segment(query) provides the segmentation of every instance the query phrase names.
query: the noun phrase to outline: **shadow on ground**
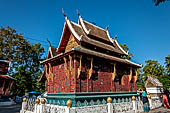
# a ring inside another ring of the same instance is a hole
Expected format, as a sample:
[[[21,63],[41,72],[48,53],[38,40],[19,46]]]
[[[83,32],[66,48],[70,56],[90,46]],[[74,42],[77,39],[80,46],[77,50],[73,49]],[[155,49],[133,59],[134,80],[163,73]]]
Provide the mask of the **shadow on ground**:
[[[4,106],[0,106],[0,113],[19,113],[21,108],[21,104],[14,104],[16,105]]]

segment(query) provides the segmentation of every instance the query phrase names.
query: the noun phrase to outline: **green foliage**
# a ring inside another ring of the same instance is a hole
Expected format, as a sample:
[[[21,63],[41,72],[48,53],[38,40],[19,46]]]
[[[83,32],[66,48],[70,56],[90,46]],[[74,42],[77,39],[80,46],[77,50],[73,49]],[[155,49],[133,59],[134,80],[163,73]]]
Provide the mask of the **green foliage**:
[[[143,88],[145,85],[144,86],[145,82],[145,76],[143,76],[142,71],[142,69],[138,69],[139,74],[138,72],[138,78],[136,82],[138,90],[139,88]]]
[[[170,1],[168,0],[152,0],[155,4],[155,6],[157,6],[161,3],[166,1]]]
[[[169,54],[166,58],[165,56],[165,62],[167,74],[170,76],[170,56]]]
[[[9,27],[1,27],[0,30],[0,59],[7,59],[11,61],[11,66],[9,74],[18,80],[14,83],[12,92],[17,95],[23,95],[25,89],[28,89],[29,91],[34,90],[38,90],[38,88],[42,88],[40,84],[41,83],[37,83],[42,71],[42,68],[39,62],[41,59],[44,52],[44,48],[43,47],[42,48],[40,43],[34,44],[29,43],[26,39],[23,38],[22,34],[17,33],[16,30],[15,30],[8,26]]]
[[[127,55],[129,56],[123,56],[124,59],[128,59],[129,60],[133,57],[133,53],[128,53],[129,52],[129,47],[125,44],[120,44],[120,45],[123,49],[123,50],[129,54]]]
[[[144,62],[146,63],[146,64],[143,69],[144,74],[146,77],[151,76],[155,76],[156,77],[157,76],[164,75],[164,67],[159,64],[158,61],[152,60],[148,60]]]
[[[153,76],[159,79],[160,81],[163,85],[163,87],[167,89],[170,88],[170,56],[169,54],[166,58],[165,56],[165,67],[159,64],[158,61],[153,60],[149,60],[145,61],[146,63],[146,64],[143,69],[144,75],[145,79],[146,78],[149,76]]]
[[[162,75],[158,77],[158,78],[163,85],[164,88],[166,89],[170,88],[170,76],[166,75]]]

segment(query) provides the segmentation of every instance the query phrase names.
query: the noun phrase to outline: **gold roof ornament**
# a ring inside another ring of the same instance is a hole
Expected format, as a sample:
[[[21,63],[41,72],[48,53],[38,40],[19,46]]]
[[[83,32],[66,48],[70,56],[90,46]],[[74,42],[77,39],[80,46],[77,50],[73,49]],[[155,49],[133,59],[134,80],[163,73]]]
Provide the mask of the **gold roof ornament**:
[[[23,102],[26,102],[27,100],[27,98],[23,98]]]
[[[72,100],[68,100],[66,103],[67,107],[70,108],[72,107]]]
[[[117,38],[117,35],[114,35],[116,36],[113,38],[114,42]]]
[[[112,98],[110,97],[108,97],[107,100],[108,103],[111,103],[112,102]]]
[[[65,15],[64,11],[62,7],[62,12],[64,17],[66,17],[66,13]]]
[[[151,99],[151,96],[149,92],[147,92],[147,95],[148,99]]]
[[[79,17],[80,15],[80,14],[78,10],[76,8],[76,11],[78,15]]]
[[[134,96],[132,96],[132,100],[136,100],[136,97]]]
[[[47,101],[43,98],[41,101],[41,104],[45,104],[46,102]]]
[[[37,98],[35,103],[38,104],[40,103],[40,99],[38,98]]]
[[[107,31],[109,27],[109,26],[110,25],[106,26],[105,30]]]

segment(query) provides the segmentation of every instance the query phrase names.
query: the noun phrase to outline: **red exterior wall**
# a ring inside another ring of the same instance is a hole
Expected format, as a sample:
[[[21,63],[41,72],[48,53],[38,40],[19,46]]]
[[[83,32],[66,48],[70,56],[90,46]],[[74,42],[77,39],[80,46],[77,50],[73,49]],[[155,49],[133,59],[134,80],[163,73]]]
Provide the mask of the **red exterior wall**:
[[[64,93],[75,92],[76,90],[75,91],[76,84],[76,80],[74,76],[73,76],[74,74],[70,71],[69,70],[69,61],[67,61],[67,65],[70,77],[69,75],[69,79],[66,75],[64,67],[65,63],[64,62],[60,64],[56,65],[52,65],[52,69],[51,70],[53,74],[53,81],[51,78],[49,79],[47,89],[48,93]],[[73,70],[74,68],[74,59],[72,62]]]
[[[88,72],[90,67],[88,67],[89,65],[87,60],[82,61],[82,70],[81,74],[79,78],[77,78],[77,72],[79,65],[79,60],[75,59],[73,59],[72,62],[72,68],[74,69],[74,73],[73,74],[70,70],[69,73],[70,74],[69,78],[67,78],[65,73],[64,66],[64,62],[60,64],[52,66],[52,71],[54,75],[54,80],[51,79],[49,80],[47,90],[48,88],[48,93],[60,93],[79,92],[127,92],[136,91],[136,84],[133,80],[133,78],[131,82],[129,82],[129,75],[124,75],[120,78],[118,78],[122,80],[114,81],[112,79],[112,74],[113,70],[108,65],[108,71],[100,69],[96,71],[94,68],[93,73],[90,80],[89,78],[88,80]],[[69,60],[67,60],[67,61],[68,71],[69,69]],[[74,75],[75,72],[75,77]]]

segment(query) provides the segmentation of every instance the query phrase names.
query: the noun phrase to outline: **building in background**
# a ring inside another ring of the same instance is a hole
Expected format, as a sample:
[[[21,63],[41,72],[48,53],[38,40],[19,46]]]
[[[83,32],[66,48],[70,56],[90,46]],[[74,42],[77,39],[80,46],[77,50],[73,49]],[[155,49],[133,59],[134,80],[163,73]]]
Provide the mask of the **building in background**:
[[[10,93],[10,89],[16,79],[8,75],[7,74],[9,70],[10,65],[10,61],[6,60],[0,60],[0,95],[2,96],[11,94]]]

